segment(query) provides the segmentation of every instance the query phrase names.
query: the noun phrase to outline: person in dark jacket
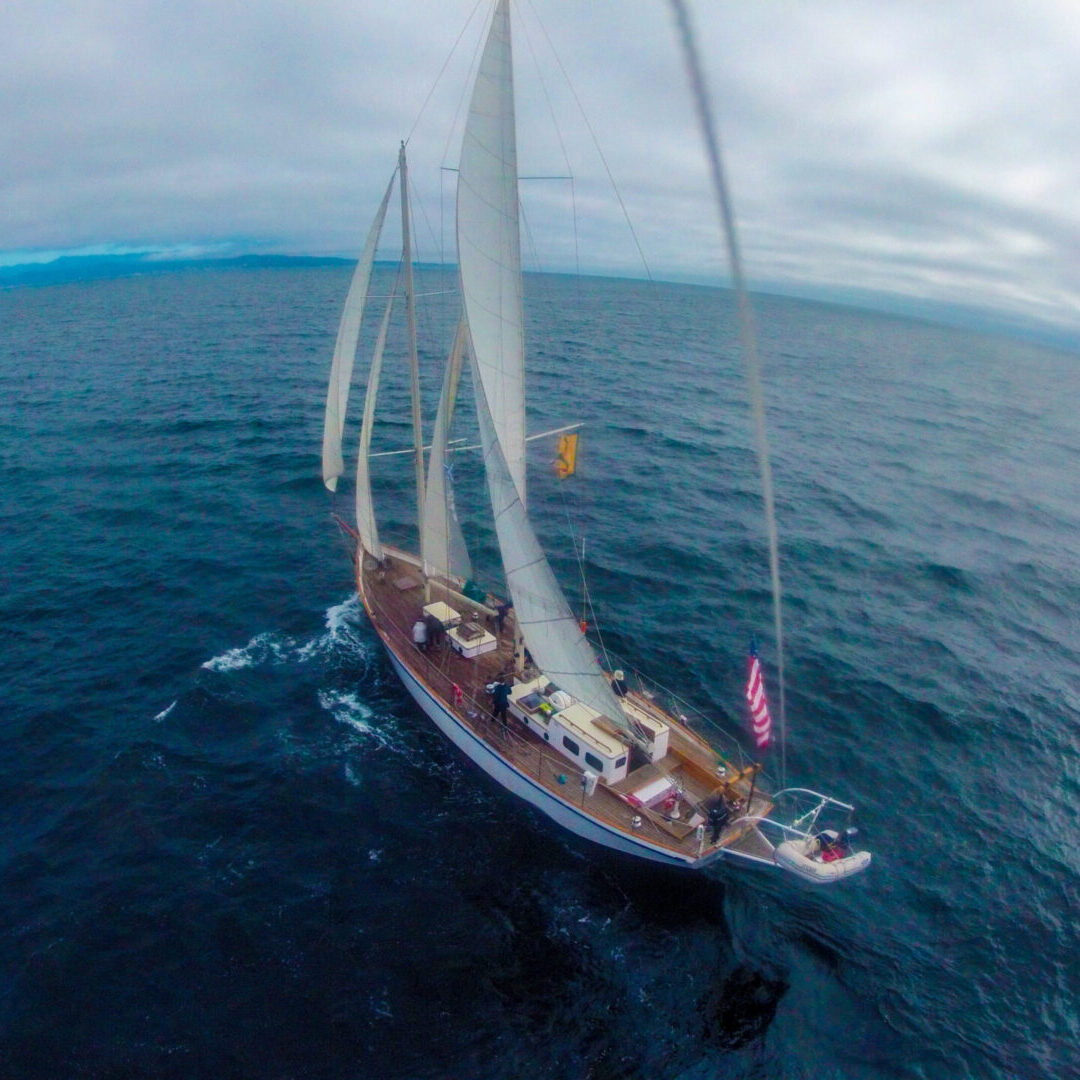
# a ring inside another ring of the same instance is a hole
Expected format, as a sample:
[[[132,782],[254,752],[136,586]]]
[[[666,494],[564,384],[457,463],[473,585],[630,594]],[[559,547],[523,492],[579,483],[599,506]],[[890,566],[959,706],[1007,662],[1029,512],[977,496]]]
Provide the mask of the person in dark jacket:
[[[505,728],[508,724],[508,707],[510,698],[511,686],[506,682],[501,680],[495,684],[493,692],[493,718],[500,722]]]
[[[441,644],[444,636],[444,629],[443,624],[440,619],[433,614],[427,613],[424,617],[427,633],[427,640],[429,648],[434,648]]]

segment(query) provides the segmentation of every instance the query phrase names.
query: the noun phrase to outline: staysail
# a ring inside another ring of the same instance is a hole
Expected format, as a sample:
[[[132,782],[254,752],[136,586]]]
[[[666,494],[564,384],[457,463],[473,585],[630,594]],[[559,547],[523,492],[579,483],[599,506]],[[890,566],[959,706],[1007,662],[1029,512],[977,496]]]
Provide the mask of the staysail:
[[[356,474],[355,505],[357,529],[361,547],[378,559],[383,558],[379,540],[370,481],[369,456],[374,416],[379,388],[383,356],[392,311],[398,284],[395,280],[380,326],[372,358],[365,396]]]
[[[322,475],[325,486],[331,491],[336,491],[337,483],[345,468],[342,453],[342,439],[352,374],[362,318],[367,299],[373,262],[396,175],[395,171],[370,229],[361,255],[354,272],[340,322],[333,358],[328,390],[325,416],[322,455]]]
[[[434,428],[428,466],[421,547],[425,575],[448,575],[468,579],[472,577],[471,565],[456,512],[447,459],[447,440],[456,401],[467,332],[465,324],[461,321],[456,332],[445,372]]]
[[[457,241],[460,279],[474,363],[490,407],[494,428],[511,476],[524,503],[526,497],[523,317],[515,123],[509,11],[507,0],[499,0],[478,70],[463,139],[457,186]]]

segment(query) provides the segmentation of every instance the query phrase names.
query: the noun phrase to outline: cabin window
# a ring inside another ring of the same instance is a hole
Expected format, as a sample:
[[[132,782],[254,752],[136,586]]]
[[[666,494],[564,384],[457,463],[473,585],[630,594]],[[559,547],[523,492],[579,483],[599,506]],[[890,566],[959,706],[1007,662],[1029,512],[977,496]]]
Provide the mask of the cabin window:
[[[576,756],[580,755],[580,747],[575,741],[564,735],[563,738],[563,746]]]
[[[603,763],[599,758],[587,751],[585,752],[585,763],[599,772],[603,772]]]
[[[617,760],[615,764],[615,768],[620,768],[626,764],[627,759],[625,755]]]

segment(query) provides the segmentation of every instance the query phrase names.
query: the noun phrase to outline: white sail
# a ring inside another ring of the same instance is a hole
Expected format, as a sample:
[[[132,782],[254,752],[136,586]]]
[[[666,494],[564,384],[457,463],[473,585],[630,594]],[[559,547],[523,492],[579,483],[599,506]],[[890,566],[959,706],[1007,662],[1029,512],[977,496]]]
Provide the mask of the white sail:
[[[475,395],[489,492],[504,569],[517,621],[534,662],[547,676],[574,697],[602,713],[621,726],[627,726],[621,709],[595,654],[562,593],[536,537],[501,450],[483,390],[475,376],[476,362],[473,366]]]
[[[377,246],[396,175],[395,171],[370,229],[360,258],[354,272],[340,322],[332,363],[325,413],[322,455],[322,475],[325,486],[331,491],[336,491],[338,478],[345,472],[342,451],[342,440],[353,368],[364,308],[366,304],[371,273]]]
[[[383,557],[377,529],[370,481],[369,456],[374,414],[378,395],[384,349],[397,287],[395,280],[380,326],[373,354],[365,396],[356,474],[355,506],[357,529],[362,549],[378,559]]]
[[[488,401],[495,431],[512,478],[523,501],[526,497],[523,318],[513,83],[508,0],[499,0],[477,74],[463,140],[457,186],[457,243],[462,293],[471,340],[470,350]]]
[[[434,428],[428,466],[421,544],[425,575],[450,575],[468,579],[472,576],[471,566],[455,508],[452,484],[448,471],[447,454],[447,440],[457,396],[467,329],[463,320],[458,327],[446,368]]]

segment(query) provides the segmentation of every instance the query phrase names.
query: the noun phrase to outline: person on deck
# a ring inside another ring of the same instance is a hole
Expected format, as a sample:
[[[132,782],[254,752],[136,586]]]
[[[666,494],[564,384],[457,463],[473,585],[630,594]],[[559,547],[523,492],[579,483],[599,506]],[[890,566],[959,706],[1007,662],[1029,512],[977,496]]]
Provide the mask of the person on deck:
[[[511,686],[506,681],[500,680],[495,686],[493,693],[493,718],[501,723],[504,728],[508,726],[508,707],[510,698]]]
[[[430,647],[436,647],[442,642],[444,635],[444,628],[440,619],[433,614],[429,613],[424,616],[427,633],[427,640]]]
[[[412,630],[412,639],[414,644],[419,651],[423,653],[427,651],[428,632],[425,622],[422,618],[418,618],[414,624]]]
[[[628,692],[628,685],[623,670],[614,670],[611,685],[612,690],[617,697],[624,697]]]

